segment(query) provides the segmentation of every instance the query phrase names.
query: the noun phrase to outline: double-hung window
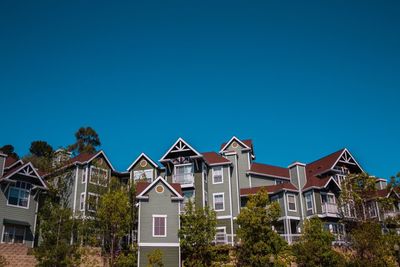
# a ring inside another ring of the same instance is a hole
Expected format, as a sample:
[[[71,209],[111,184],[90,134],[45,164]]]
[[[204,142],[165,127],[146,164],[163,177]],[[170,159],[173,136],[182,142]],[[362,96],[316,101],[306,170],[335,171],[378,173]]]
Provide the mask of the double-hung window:
[[[31,184],[26,182],[18,181],[17,180],[16,184],[9,187],[8,198],[8,205],[16,206],[21,207],[28,208],[29,206],[29,198],[31,186]]]
[[[296,202],[295,195],[291,194],[288,194],[287,196],[288,206],[288,210],[291,211],[296,211]]]
[[[223,168],[221,167],[214,167],[213,169],[212,167],[213,184],[218,184],[223,183]]]
[[[167,215],[153,215],[153,237],[166,237],[167,235]]]
[[[5,225],[4,228],[3,237],[2,242],[7,243],[24,243],[26,227],[17,225]]]
[[[313,197],[312,193],[308,193],[305,195],[306,203],[306,207],[307,211],[313,210]]]
[[[88,193],[88,210],[92,212],[95,212],[97,209],[100,195],[92,193]]]
[[[174,178],[174,182],[182,184],[193,184],[194,180],[193,175],[193,164],[189,163],[190,164],[176,165],[175,166],[175,171]]]
[[[153,169],[147,169],[145,170],[138,170],[134,171],[134,179],[135,181],[142,180],[146,180],[148,182],[152,182],[153,180]]]
[[[214,210],[217,211],[224,211],[224,193],[215,193],[213,194],[214,206]]]
[[[86,174],[87,170],[85,167],[83,170],[82,168],[81,177],[81,181],[83,184],[86,183]]]
[[[90,183],[99,185],[103,186],[107,186],[108,180],[108,170],[92,166],[91,169],[90,179]]]

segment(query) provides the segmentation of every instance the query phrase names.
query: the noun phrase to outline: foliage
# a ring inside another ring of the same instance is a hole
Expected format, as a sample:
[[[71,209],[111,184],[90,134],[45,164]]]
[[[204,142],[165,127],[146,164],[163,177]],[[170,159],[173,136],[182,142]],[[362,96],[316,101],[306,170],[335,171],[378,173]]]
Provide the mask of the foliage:
[[[275,223],[279,216],[280,212],[280,208],[277,202],[270,203],[266,190],[262,190],[255,195],[250,196],[249,200],[247,203],[246,208],[242,209],[237,219],[237,223],[239,227],[237,234],[240,239],[240,244],[237,251],[238,257],[238,266],[269,266],[273,260],[274,267],[284,265],[280,256],[287,248],[287,244],[273,229],[273,223]]]
[[[211,244],[215,237],[216,217],[215,212],[208,207],[202,208],[195,208],[192,202],[188,201],[185,209],[185,213],[181,215],[181,229],[179,230],[179,234],[181,247],[182,257],[184,261],[184,265],[188,267],[197,266],[211,266],[213,258],[213,252]]]
[[[129,232],[132,219],[130,211],[130,204],[128,195],[129,191],[125,188],[119,185],[117,178],[112,178],[109,187],[110,191],[102,195],[100,199],[96,214],[96,216],[104,242],[104,249],[107,254],[109,254],[109,262],[110,266],[114,266],[118,245],[124,236],[126,236]]]
[[[75,154],[75,155],[81,153],[92,153],[96,152],[96,148],[101,145],[101,143],[98,135],[94,129],[90,127],[82,127],[78,129],[78,130],[75,134],[76,142],[73,144],[69,146],[69,150]]]
[[[393,247],[389,247],[389,239],[382,234],[381,226],[377,223],[370,221],[361,224],[351,232],[352,247],[356,252],[351,260],[350,266],[369,266],[373,267],[384,266],[396,266],[394,260],[393,253]]]
[[[8,263],[4,256],[0,255],[0,267],[4,267],[8,265]]]
[[[133,267],[137,265],[137,248],[135,247],[125,252],[118,255],[115,262],[115,266],[120,267]]]
[[[80,261],[80,254],[77,244],[71,244],[72,234],[77,227],[78,221],[74,218],[71,210],[69,207],[70,188],[73,180],[68,178],[72,177],[67,173],[61,177],[55,177],[50,183],[50,189],[39,212],[39,230],[41,241],[38,247],[34,249],[34,254],[38,262],[38,266],[67,266],[78,265]]]
[[[344,260],[342,256],[337,252],[332,249],[332,241],[334,240],[334,236],[330,232],[323,229],[322,222],[317,218],[312,218],[312,219],[304,221],[304,233],[298,242],[295,243],[292,247],[292,251],[296,259],[296,263],[300,266],[308,266],[312,267],[323,266],[329,267],[330,266],[344,266]]]
[[[50,145],[45,141],[33,141],[31,144],[30,148],[29,150],[31,154],[37,157],[39,157],[52,158],[54,151],[51,145]]]
[[[163,252],[159,249],[156,249],[152,251],[152,252],[147,255],[148,260],[148,264],[147,267],[163,267],[164,265],[162,260],[163,256]]]
[[[213,266],[224,266],[222,265],[227,264],[231,261],[230,254],[231,250],[232,252],[232,246],[227,244],[225,245],[218,245],[212,246],[213,264]]]
[[[19,157],[17,153],[16,153],[13,145],[9,144],[5,145],[1,147],[0,146],[0,151],[1,151],[5,154],[16,159],[19,159]]]

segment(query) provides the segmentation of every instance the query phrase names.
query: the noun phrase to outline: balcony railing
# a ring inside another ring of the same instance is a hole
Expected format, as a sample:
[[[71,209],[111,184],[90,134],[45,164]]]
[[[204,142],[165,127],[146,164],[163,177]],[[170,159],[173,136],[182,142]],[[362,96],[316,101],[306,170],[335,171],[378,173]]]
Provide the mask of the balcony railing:
[[[227,234],[223,233],[217,233],[215,237],[215,244],[227,244],[228,242]]]
[[[389,212],[386,212],[384,213],[384,217],[385,219],[390,218],[397,218],[395,217],[400,216],[400,211],[393,211]]]
[[[338,208],[337,204],[323,203],[322,204],[322,213],[329,214],[339,215],[338,214]]]
[[[183,185],[187,185],[195,183],[194,182],[194,177],[193,173],[186,173],[182,174],[177,174],[173,175],[173,182],[175,183],[179,183]]]

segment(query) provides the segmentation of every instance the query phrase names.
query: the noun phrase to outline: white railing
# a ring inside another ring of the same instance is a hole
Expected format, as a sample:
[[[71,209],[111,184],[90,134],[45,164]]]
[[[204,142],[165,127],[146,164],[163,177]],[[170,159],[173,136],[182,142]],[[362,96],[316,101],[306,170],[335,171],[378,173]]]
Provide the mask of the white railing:
[[[217,233],[215,237],[215,244],[226,244],[228,243],[228,239],[227,234],[223,233]]]
[[[334,215],[338,214],[338,209],[337,204],[323,203],[322,204],[322,213],[329,214],[336,214]]]
[[[173,181],[174,183],[187,184],[193,184],[194,182],[194,178],[193,173],[186,173],[182,174],[177,174],[173,175]]]
[[[285,239],[288,244],[293,244],[291,243],[295,242],[299,240],[301,236],[301,234],[280,234],[281,237]]]
[[[391,212],[386,212],[384,213],[384,217],[385,219],[390,218],[394,218],[398,216],[400,216],[400,212],[398,211],[393,211]]]

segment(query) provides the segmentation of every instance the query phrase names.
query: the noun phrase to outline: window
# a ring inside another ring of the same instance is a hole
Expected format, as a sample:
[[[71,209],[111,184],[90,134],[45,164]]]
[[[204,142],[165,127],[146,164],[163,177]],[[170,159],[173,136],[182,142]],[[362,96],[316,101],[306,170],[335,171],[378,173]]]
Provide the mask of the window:
[[[184,184],[193,184],[194,180],[193,175],[193,166],[190,162],[190,164],[179,165],[175,165],[175,171],[174,178],[174,182]]]
[[[216,229],[216,233],[215,240],[216,244],[225,244],[227,243],[226,228],[227,227],[217,227]]]
[[[152,182],[153,180],[153,169],[147,169],[145,170],[140,170],[134,171],[134,180],[137,181],[143,179],[147,180],[148,182]]]
[[[313,198],[312,193],[307,193],[305,196],[306,202],[306,206],[307,210],[312,210],[313,208]]]
[[[107,186],[108,180],[108,170],[100,168],[94,167],[92,166],[91,168],[90,183],[99,185],[103,186]]]
[[[167,215],[153,215],[153,237],[166,237],[167,235],[167,231],[166,227],[167,223],[166,224],[167,219]]]
[[[15,185],[11,186],[10,186],[8,194],[8,205],[17,206],[27,208],[29,207],[29,198],[31,186],[31,184],[25,182],[17,181]]]
[[[212,170],[213,180],[213,184],[218,184],[223,183],[223,168],[221,167],[214,167]]]
[[[88,210],[92,212],[95,212],[97,209],[99,198],[100,196],[96,194],[90,193],[88,193]]]
[[[80,209],[81,211],[85,210],[85,193],[81,193],[80,198]]]
[[[214,195],[213,193],[214,205],[214,210],[217,211],[224,211],[224,193],[215,193]]]
[[[284,183],[283,182],[283,180],[277,179],[275,179],[275,183],[276,185]]]
[[[333,204],[337,203],[336,202],[335,199],[335,195],[331,193],[325,194],[327,193],[321,193],[321,197],[322,203]]]
[[[296,211],[296,204],[295,195],[291,194],[289,194],[287,195],[288,205],[288,210],[291,211]]]
[[[85,168],[84,168],[81,173],[82,177],[81,178],[82,183],[86,183],[86,173],[87,169]]]
[[[4,228],[3,238],[2,242],[7,243],[24,243],[25,235],[25,229],[27,229],[23,226],[11,225],[5,225]]]

